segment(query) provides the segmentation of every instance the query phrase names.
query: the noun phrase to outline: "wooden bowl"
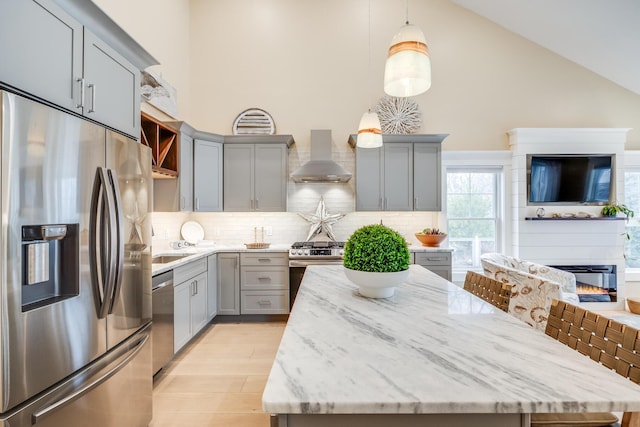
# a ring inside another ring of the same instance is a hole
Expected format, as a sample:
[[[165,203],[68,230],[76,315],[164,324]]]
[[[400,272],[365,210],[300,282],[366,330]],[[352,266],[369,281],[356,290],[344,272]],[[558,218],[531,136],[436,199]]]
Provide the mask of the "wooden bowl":
[[[640,314],[640,297],[627,297],[626,299],[628,307],[630,312],[636,314]]]
[[[422,234],[416,233],[415,235],[418,240],[422,243],[422,246],[432,247],[436,247],[440,245],[440,243],[448,236],[445,234]]]

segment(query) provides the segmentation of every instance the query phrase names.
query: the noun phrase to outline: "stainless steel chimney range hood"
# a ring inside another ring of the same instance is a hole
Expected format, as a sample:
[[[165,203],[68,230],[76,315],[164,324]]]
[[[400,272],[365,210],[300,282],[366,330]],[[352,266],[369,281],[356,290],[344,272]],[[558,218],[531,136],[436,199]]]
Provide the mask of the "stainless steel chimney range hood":
[[[310,183],[343,183],[348,182],[353,175],[332,159],[331,152],[331,130],[311,130],[311,147],[310,160],[290,175],[292,180],[297,183],[301,183],[305,182]]]

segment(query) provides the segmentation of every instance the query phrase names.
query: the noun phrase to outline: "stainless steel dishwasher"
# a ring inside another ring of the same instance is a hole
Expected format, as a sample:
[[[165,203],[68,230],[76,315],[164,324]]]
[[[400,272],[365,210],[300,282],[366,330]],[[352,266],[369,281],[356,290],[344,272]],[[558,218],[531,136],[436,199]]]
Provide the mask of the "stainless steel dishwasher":
[[[172,358],[174,353],[173,345],[174,341],[173,322],[174,324],[174,301],[173,270],[153,276],[152,282],[152,363],[154,375],[160,371]]]

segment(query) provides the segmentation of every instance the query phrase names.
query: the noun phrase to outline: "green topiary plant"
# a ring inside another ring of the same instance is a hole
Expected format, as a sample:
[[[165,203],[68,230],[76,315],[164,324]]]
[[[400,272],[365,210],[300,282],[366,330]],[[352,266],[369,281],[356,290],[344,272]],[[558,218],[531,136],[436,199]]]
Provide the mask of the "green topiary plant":
[[[408,269],[410,258],[407,242],[399,233],[383,225],[373,225],[363,226],[354,232],[345,243],[343,259],[343,263],[346,268],[353,270],[373,272],[396,272]]]

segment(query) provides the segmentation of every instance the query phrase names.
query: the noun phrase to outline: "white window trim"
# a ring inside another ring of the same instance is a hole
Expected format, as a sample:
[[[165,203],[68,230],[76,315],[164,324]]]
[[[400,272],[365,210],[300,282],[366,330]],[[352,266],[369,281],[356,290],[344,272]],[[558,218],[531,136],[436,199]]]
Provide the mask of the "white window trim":
[[[634,150],[632,151],[625,151],[624,156],[624,164],[623,173],[627,171],[640,171],[640,150]],[[625,268],[625,281],[634,282],[640,282],[640,268]],[[622,190],[624,191],[624,185]],[[624,182],[624,179],[621,181]]]
[[[512,223],[511,218],[513,193],[512,192],[512,177],[511,168],[513,155],[511,151],[442,151],[442,179],[443,209],[440,214],[439,223],[446,223],[447,189],[447,182],[446,175],[448,169],[454,167],[501,168],[503,177],[500,189],[502,198],[498,200],[498,213],[497,250],[503,252],[512,245]],[[455,283],[462,283],[467,270],[453,270],[451,280]]]

